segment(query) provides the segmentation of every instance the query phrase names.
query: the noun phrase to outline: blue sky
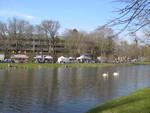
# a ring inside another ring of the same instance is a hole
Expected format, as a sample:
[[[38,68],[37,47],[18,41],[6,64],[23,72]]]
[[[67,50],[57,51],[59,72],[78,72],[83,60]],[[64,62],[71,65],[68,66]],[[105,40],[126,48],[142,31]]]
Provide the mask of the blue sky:
[[[111,19],[116,16],[116,13],[112,12],[114,11],[121,6],[119,3],[113,3],[111,2],[115,0],[0,0],[0,20],[3,21],[7,21],[7,19],[15,16],[15,17],[27,20],[32,24],[37,25],[38,23],[39,25],[42,20],[55,20],[60,22],[61,26],[59,32],[63,32],[66,29],[72,29],[76,28],[76,29],[85,31],[90,32],[94,30],[99,26],[103,25]]]

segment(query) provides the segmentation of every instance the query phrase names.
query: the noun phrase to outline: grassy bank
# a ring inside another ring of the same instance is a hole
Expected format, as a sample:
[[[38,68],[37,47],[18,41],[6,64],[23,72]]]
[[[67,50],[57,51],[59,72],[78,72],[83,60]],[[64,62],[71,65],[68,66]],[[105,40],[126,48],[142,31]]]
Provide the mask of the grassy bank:
[[[69,64],[65,64],[53,63],[55,64],[47,63],[11,63],[14,67],[28,67],[32,68],[37,67],[40,65],[40,67],[59,67],[63,66],[67,67],[71,67],[86,66],[92,67],[95,66],[114,66],[114,64],[110,64],[106,63],[107,64],[102,63],[104,64],[100,63],[79,63]],[[11,64],[9,63],[0,63],[0,68],[7,68],[8,66],[8,64]]]
[[[112,100],[106,103],[96,107],[88,111],[87,113],[150,113],[150,87],[142,89],[141,89],[134,92],[129,95],[123,96],[119,98]]]
[[[46,63],[12,63],[13,66],[18,67],[28,67],[32,68],[37,67],[40,65],[42,67],[61,67],[59,66],[73,67],[86,66],[90,67],[103,66],[123,66],[138,65],[150,65],[150,61],[149,63],[133,63],[135,64],[128,63],[116,64],[102,63],[81,63],[67,64],[62,64],[54,63],[56,64]],[[0,63],[0,68],[7,68],[8,67],[8,63]]]

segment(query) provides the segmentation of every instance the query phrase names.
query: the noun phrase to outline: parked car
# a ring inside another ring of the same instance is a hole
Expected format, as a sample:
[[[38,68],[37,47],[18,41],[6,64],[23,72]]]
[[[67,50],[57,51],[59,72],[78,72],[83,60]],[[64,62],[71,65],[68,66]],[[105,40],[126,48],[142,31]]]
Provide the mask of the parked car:
[[[5,59],[1,62],[6,63],[11,63],[11,59]]]
[[[92,59],[92,63],[100,63],[98,59]]]

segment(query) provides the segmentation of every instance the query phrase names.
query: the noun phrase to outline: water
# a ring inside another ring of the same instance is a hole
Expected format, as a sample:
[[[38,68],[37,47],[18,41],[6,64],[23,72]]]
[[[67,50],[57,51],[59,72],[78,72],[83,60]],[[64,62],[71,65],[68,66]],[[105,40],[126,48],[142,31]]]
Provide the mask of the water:
[[[0,72],[0,113],[83,113],[95,106],[106,102],[110,100],[130,93],[138,89],[144,88],[150,86],[150,66],[145,66],[135,66],[113,67],[65,67],[55,68],[33,69],[13,69],[9,70],[1,69]],[[119,71],[119,76],[115,76],[111,75],[116,71]],[[102,74],[107,72],[109,73],[108,77],[103,77]]]

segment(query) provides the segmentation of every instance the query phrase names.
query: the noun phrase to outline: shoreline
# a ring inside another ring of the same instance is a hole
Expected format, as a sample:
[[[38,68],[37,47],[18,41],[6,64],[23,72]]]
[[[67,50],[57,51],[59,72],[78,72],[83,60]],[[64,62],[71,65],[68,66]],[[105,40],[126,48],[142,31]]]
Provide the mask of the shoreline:
[[[64,64],[54,63],[0,63],[0,69],[9,69],[7,68],[20,69],[35,68],[41,68],[56,67],[90,67],[105,66],[126,66],[141,65],[150,65],[150,62],[137,62],[135,63],[119,63],[117,64],[113,63],[115,64],[109,63],[74,63],[70,64],[68,63]]]

